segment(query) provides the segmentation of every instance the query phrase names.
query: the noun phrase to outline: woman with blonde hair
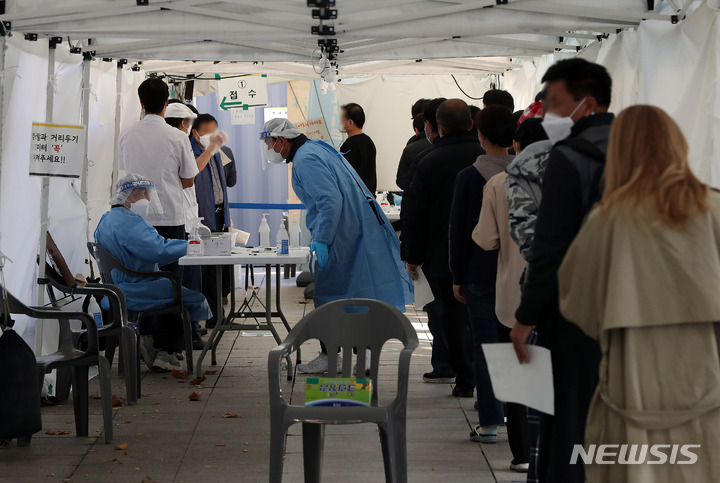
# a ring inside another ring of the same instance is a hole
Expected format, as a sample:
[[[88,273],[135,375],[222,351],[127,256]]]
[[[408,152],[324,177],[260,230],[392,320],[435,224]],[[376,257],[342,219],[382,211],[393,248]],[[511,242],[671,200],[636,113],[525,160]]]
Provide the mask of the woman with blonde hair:
[[[577,448],[574,455],[585,460],[587,482],[647,482],[720,481],[720,321],[720,194],[710,190],[693,175],[688,162],[688,144],[676,123],[657,106],[632,106],[618,115],[612,127],[607,157],[605,186],[601,204],[592,211],[567,254],[559,273],[561,313],[601,344],[602,352],[598,386],[588,415],[584,449]]]

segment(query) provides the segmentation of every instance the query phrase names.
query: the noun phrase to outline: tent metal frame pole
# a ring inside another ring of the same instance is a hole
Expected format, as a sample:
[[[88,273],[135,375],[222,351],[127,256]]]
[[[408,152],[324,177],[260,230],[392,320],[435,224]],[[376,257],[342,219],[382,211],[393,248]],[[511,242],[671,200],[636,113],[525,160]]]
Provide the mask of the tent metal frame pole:
[[[43,306],[45,301],[45,292],[43,284],[46,275],[45,264],[47,244],[49,202],[50,186],[50,178],[46,176],[42,178],[41,201],[41,222],[39,256],[37,288],[37,306]],[[52,123],[53,116],[54,96],[54,82],[51,82],[55,75],[55,63],[56,53],[55,46],[51,45],[48,51],[48,68],[46,93],[46,123]],[[36,330],[35,335],[35,351],[36,355],[42,354],[43,329],[43,321],[35,321]]]
[[[86,58],[83,60],[82,79],[82,124],[86,132],[84,149],[83,168],[81,179],[81,198],[83,203],[87,206],[87,194],[88,190],[87,185],[89,162],[88,156],[89,138],[87,134],[89,129],[89,108],[91,92],[90,91],[90,60]]]
[[[0,37],[0,72],[5,72],[5,54],[7,39],[6,35],[5,36]],[[0,198],[1,200],[2,188],[2,174],[4,161],[3,146],[3,131],[1,126],[0,129]],[[4,125],[4,104],[4,80],[0,84],[0,126]]]
[[[115,110],[114,142],[114,147],[113,170],[112,174],[111,197],[115,186],[119,178],[119,140],[121,128],[121,117],[123,86],[123,69],[122,65],[118,64],[116,79],[116,88],[117,92]]]

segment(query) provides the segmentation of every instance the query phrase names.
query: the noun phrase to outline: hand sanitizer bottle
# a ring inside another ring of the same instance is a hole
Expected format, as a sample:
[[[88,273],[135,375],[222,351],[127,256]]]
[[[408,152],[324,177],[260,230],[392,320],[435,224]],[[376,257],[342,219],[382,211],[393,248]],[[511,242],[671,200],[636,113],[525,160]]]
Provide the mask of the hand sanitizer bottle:
[[[193,227],[192,227],[188,242],[187,253],[188,256],[202,256],[204,253],[204,249],[202,239],[200,235],[200,228],[201,222],[204,218],[199,218],[195,217],[197,218],[193,218]]]
[[[283,255],[281,254],[289,255],[289,238],[288,233],[285,227],[284,220],[281,223],[277,233],[276,239],[277,247],[277,253]]]
[[[291,224],[290,229],[290,247],[299,247],[301,244],[301,231],[297,216],[295,216]]]
[[[261,247],[270,247],[270,229],[266,219],[267,213],[264,213],[261,222],[259,229],[260,243]]]

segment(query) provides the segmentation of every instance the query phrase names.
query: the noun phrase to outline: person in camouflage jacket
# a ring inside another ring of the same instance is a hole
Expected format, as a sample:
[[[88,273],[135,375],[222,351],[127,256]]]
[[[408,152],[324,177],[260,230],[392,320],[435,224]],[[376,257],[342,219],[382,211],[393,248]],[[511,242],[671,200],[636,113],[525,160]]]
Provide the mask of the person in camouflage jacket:
[[[535,225],[542,196],[542,183],[547,161],[552,144],[549,140],[545,139],[533,143],[524,148],[510,164],[507,168],[506,190],[509,212],[511,237],[518,245],[524,259],[528,260],[531,253],[535,230]]]

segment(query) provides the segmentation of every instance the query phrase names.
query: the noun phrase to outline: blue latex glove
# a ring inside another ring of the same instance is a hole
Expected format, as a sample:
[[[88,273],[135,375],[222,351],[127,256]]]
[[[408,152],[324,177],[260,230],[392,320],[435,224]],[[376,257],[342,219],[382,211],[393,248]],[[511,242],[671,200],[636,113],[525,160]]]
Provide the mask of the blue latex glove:
[[[318,265],[322,268],[327,263],[328,259],[328,246],[323,243],[314,241],[311,245],[310,249],[311,253],[314,252],[317,259]]]

